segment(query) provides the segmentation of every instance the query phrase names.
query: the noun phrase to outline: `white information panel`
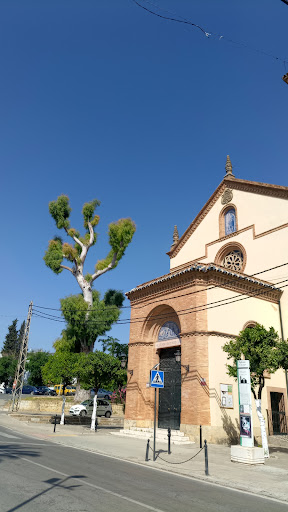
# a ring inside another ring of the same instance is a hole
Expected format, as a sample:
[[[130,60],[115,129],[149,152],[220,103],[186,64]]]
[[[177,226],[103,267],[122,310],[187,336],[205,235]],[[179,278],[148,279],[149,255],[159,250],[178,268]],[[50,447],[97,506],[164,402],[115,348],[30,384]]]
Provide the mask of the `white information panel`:
[[[250,368],[250,360],[238,360],[237,365],[238,391],[239,397],[240,442],[240,446],[250,447],[254,447],[253,425],[252,420],[252,408],[251,391]]]

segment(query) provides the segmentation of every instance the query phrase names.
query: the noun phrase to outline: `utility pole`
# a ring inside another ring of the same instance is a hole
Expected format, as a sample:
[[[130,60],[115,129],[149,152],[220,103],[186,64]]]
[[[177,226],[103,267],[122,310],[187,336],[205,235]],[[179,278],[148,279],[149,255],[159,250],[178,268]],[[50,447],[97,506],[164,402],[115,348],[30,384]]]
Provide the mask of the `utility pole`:
[[[13,391],[12,404],[11,411],[17,411],[20,405],[21,398],[24,379],[26,359],[27,357],[28,344],[30,325],[32,314],[33,301],[31,301],[29,306],[27,320],[24,334],[22,339],[20,351],[17,368],[13,385]]]

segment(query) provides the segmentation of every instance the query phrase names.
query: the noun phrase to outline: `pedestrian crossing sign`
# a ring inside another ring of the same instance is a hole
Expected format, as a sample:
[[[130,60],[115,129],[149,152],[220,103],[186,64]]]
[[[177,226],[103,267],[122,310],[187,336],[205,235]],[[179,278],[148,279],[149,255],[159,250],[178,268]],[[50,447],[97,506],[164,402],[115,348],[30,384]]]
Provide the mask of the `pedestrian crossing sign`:
[[[151,370],[151,382],[150,387],[159,388],[164,388],[164,371],[155,370]]]

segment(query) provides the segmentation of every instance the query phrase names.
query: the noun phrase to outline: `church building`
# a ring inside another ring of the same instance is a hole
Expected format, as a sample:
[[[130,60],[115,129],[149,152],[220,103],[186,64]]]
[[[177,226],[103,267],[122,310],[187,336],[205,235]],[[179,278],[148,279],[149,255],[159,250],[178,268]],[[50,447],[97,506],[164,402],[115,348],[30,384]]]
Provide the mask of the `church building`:
[[[150,370],[159,363],[159,369],[165,372],[165,387],[159,391],[159,399],[157,403],[157,427],[165,429],[169,427],[183,432],[193,440],[198,439],[200,424],[207,442],[226,442],[239,434],[238,383],[227,375],[227,357],[222,348],[226,342],[236,337],[243,328],[259,323],[269,329],[272,325],[282,338],[288,337],[288,277],[288,187],[237,179],[234,175],[229,155],[226,164],[226,175],[205,205],[180,238],[175,225],[172,245],[168,255],[170,259],[170,272],[135,287],[127,295],[131,303],[131,320],[128,365],[128,377],[125,419],[125,429],[136,427],[153,427],[154,413],[154,390],[149,386]],[[270,434],[287,433],[287,428],[281,419],[288,414],[287,391],[284,371],[278,370],[274,375],[267,374],[262,395],[262,411]],[[260,438],[260,427],[255,408],[253,403],[253,414],[254,435]]]

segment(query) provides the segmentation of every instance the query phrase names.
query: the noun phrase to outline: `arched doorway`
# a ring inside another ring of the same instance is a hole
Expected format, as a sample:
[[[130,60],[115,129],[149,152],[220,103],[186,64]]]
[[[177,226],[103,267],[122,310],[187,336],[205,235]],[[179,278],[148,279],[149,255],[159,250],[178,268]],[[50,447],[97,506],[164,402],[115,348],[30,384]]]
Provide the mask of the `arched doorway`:
[[[180,430],[181,404],[181,365],[176,362],[175,356],[176,346],[171,346],[173,347],[162,348],[159,355],[160,363],[159,369],[164,372],[164,388],[159,390],[158,426],[158,428],[169,428],[176,430]],[[161,328],[159,334],[158,341],[178,339],[179,335],[179,328],[175,322],[166,322]]]

